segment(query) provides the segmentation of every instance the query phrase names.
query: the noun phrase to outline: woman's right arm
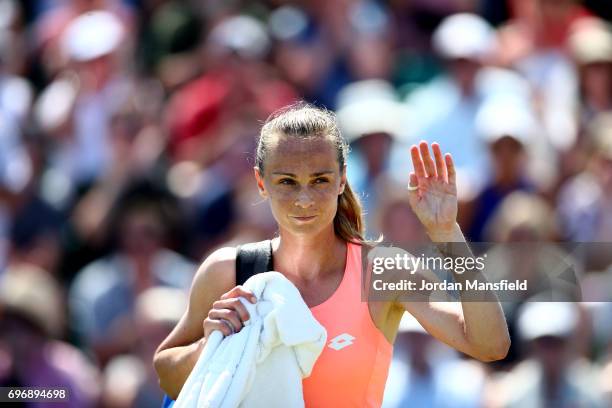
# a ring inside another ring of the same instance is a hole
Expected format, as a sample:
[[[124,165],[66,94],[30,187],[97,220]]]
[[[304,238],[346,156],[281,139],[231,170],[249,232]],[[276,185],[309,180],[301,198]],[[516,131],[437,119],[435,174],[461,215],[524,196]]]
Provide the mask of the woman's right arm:
[[[236,297],[243,296],[247,297],[250,293],[239,287],[235,287],[235,268],[236,252],[235,248],[226,247],[213,252],[202,264],[195,275],[190,292],[188,308],[177,325],[157,349],[154,356],[154,365],[159,378],[160,386],[171,398],[176,399],[182,387],[193,368],[205,345],[206,335],[215,329],[220,330],[226,335],[232,334],[232,325],[236,332],[242,327],[242,321],[248,320],[248,312]],[[230,321],[229,325],[219,319]]]

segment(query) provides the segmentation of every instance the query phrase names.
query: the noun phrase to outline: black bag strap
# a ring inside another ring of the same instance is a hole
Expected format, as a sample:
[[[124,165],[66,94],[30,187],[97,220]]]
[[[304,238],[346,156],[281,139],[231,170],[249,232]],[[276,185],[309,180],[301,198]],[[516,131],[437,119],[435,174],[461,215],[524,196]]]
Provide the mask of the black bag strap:
[[[256,274],[271,271],[273,270],[272,245],[271,240],[260,241],[260,242],[244,244],[237,247],[236,264],[236,285],[242,285],[252,276]]]

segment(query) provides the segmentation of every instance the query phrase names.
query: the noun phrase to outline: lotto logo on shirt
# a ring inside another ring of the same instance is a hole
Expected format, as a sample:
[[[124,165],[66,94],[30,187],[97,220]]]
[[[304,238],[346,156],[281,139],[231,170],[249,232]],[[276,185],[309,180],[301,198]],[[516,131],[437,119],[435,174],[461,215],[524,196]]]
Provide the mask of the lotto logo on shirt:
[[[355,337],[347,333],[343,333],[335,337],[328,343],[328,347],[338,351],[349,346],[353,344],[353,340],[355,340]]]

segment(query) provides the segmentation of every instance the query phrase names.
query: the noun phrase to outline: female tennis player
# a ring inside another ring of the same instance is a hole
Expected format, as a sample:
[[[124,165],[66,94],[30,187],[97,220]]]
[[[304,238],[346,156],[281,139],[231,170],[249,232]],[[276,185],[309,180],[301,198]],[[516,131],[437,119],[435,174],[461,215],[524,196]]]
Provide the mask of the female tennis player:
[[[431,335],[458,350],[482,361],[492,361],[505,357],[510,341],[504,316],[498,302],[407,302],[393,301],[363,302],[361,298],[361,252],[371,249],[364,237],[361,206],[346,180],[347,145],[340,133],[333,113],[307,104],[297,104],[272,115],[262,127],[256,153],[255,178],[261,195],[269,201],[279,232],[272,241],[273,267],[295,284],[314,316],[328,331],[328,343],[315,365],[311,375],[302,382],[306,407],[377,407],[381,405],[388,368],[392,357],[392,346],[404,311],[411,313]],[[255,303],[254,295],[236,284],[236,249],[228,247],[215,251],[203,263],[197,272],[192,285],[188,309],[175,328],[157,349],[154,361],[162,389],[171,397],[176,398],[205,345],[206,339],[213,330],[221,330],[226,336],[239,331],[250,317],[238,298],[243,297]],[[413,210],[434,242],[465,242],[456,220],[457,206],[455,170],[450,153],[444,156],[436,143],[432,144],[433,158],[425,141],[410,149],[415,172],[409,175],[408,195]]]

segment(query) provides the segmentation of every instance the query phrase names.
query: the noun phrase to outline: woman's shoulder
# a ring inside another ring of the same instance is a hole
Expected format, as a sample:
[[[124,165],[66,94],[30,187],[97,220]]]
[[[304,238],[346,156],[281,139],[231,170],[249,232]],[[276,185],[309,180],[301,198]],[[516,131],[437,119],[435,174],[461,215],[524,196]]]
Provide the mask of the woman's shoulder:
[[[202,275],[200,279],[206,281],[213,280],[224,284],[223,286],[231,285],[232,288],[236,283],[236,262],[239,251],[252,251],[263,250],[270,246],[269,239],[264,241],[243,243],[236,245],[229,245],[223,246],[215,250],[207,256],[201,265],[196,275]]]
[[[235,263],[237,251],[237,247],[233,246],[224,246],[216,249],[207,256],[202,264],[203,268],[205,266],[211,268],[217,268]]]
[[[236,247],[230,246],[224,246],[215,250],[206,257],[198,269],[194,278],[194,287],[217,287],[221,290],[227,288],[231,289],[235,284],[235,279]]]

